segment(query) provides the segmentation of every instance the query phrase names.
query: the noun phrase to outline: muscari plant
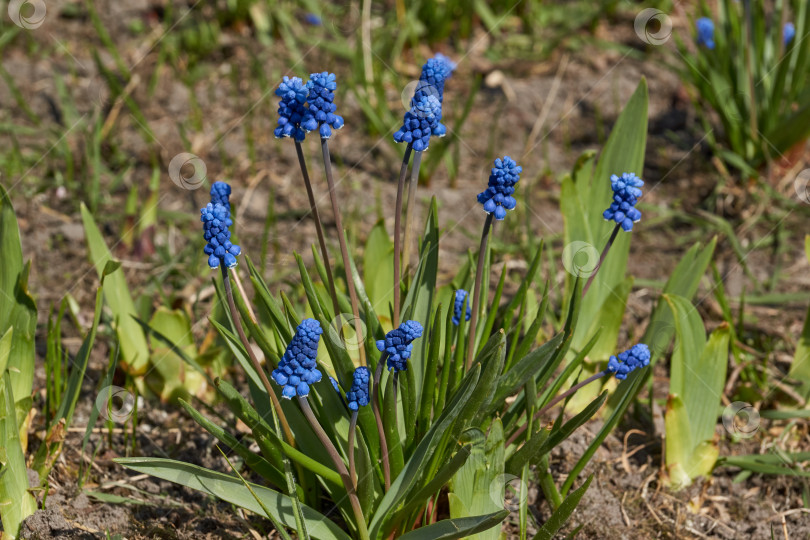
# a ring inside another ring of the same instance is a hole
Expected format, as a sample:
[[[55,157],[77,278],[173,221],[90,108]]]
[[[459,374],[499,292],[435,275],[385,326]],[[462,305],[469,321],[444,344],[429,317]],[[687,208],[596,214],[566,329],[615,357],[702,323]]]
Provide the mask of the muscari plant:
[[[810,93],[807,86],[807,76],[810,65],[810,40],[805,38],[810,28],[810,8],[803,0],[790,0],[783,2],[720,0],[714,13],[704,1],[700,3],[693,27],[693,35],[688,39],[677,39],[680,64],[679,72],[695,93],[695,100],[709,141],[715,148],[718,155],[734,167],[747,173],[753,173],[762,165],[781,158],[810,136]],[[716,126],[706,109],[715,112],[721,125]]]
[[[416,93],[397,138],[408,144],[400,175],[393,241],[376,225],[365,248],[363,274],[350,253],[341,226],[337,232],[343,266],[332,268],[302,148],[308,132],[320,134],[327,183],[337,224],[339,213],[326,144],[332,130],[341,126],[333,106],[334,76],[317,73],[309,83],[286,77],[277,93],[281,99],[277,136],[293,138],[318,235],[319,249],[313,248],[317,282],[296,254],[306,305],[298,308],[284,292],[273,294],[249,258],[230,241],[233,218],[228,207],[213,199],[201,212],[209,267],[221,270],[215,282],[220,303],[228,307],[226,322],[211,321],[248,377],[250,400],[222,378],[210,381],[233,414],[252,431],[246,441],[181,400],[188,413],[239,459],[232,475],[169,459],[129,458],[117,460],[126,467],[201,490],[268,518],[285,539],[293,529],[302,538],[499,538],[498,524],[510,513],[493,493],[503,493],[505,478],[520,478],[523,485],[536,474],[553,514],[547,523],[536,523],[539,538],[549,538],[567,521],[591,480],[568,492],[595,449],[591,447],[560,489],[547,473],[550,452],[602,408],[608,396],[604,390],[566,422],[563,411],[570,398],[595,382],[617,378],[627,389],[638,372],[646,372],[652,356],[643,342],[607,360],[601,370],[564,390],[568,380],[579,377],[602,331],[598,328],[580,348],[571,348],[585,301],[602,286],[598,279],[587,296],[578,278],[556,323],[548,327],[550,296],[547,283],[541,290],[541,303],[532,307],[543,248],[541,243],[514,297],[504,300],[505,266],[491,296],[489,288],[493,254],[488,241],[494,229],[518,205],[514,194],[523,169],[508,156],[497,159],[478,201],[485,214],[479,250],[449,284],[438,284],[439,231],[436,200],[432,202],[419,244],[417,265],[410,272],[402,255],[400,209],[410,152],[415,151],[414,169],[433,135],[440,135],[441,101],[428,90]],[[626,177],[622,188],[616,187],[611,218],[618,228],[632,229],[637,182]],[[342,334],[342,319],[351,311],[362,339],[356,351]],[[244,265],[255,292],[252,303],[238,283]],[[531,516],[524,498],[519,509],[521,535],[525,538]],[[613,134],[606,150],[608,161],[626,153]],[[345,294],[334,282],[338,270],[347,282]],[[610,189],[610,173],[596,181]]]
[[[95,313],[89,329],[78,327],[83,342],[75,355],[71,355],[61,341],[62,322],[67,310],[74,315],[72,298],[65,297],[57,310],[52,309],[48,316],[46,335],[45,371],[50,374],[44,390],[44,403],[35,404],[34,381],[36,358],[34,343],[37,319],[37,305],[28,290],[29,264],[24,264],[18,223],[6,190],[0,185],[0,252],[3,262],[3,270],[0,274],[0,363],[0,524],[0,538],[17,539],[22,522],[37,510],[37,504],[30,486],[47,495],[49,473],[61,453],[67,431],[71,424],[101,314],[103,281],[96,294]],[[34,452],[28,434],[35,417],[35,405],[43,412],[37,428],[45,435]],[[29,482],[28,468],[36,472],[40,481],[34,486]],[[113,264],[105,272],[112,272],[117,267]]]

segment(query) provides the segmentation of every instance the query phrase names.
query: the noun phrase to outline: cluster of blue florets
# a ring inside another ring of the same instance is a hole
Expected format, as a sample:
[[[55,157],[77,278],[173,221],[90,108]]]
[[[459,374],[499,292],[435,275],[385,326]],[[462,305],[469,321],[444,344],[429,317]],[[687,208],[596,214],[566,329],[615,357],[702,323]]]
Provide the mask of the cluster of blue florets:
[[[285,76],[275,94],[281,98],[278,110],[279,117],[278,126],[274,132],[276,138],[292,137],[298,142],[304,142],[306,133],[318,129],[318,124],[311,110],[306,106],[308,94],[307,87],[300,78]]]
[[[379,340],[375,343],[379,351],[383,351],[388,353],[387,365],[389,370],[399,371],[408,370],[407,361],[410,357],[414,340],[422,336],[423,329],[420,323],[412,320],[408,320],[401,324],[399,328],[393,330],[387,333],[384,340]]]
[[[469,304],[467,301],[468,292],[466,290],[460,289],[455,292],[454,303],[454,313],[452,321],[457,327],[460,323],[465,304],[466,308],[465,321],[469,321],[471,317],[471,309]]]
[[[229,228],[232,224],[229,209],[219,203],[208,203],[206,207],[201,209],[201,219],[204,231],[204,238],[207,242],[204,251],[209,256],[208,263],[212,269],[218,268],[222,262],[228,269],[237,266],[236,256],[241,253],[240,246],[231,243],[230,239],[231,235]]]
[[[783,44],[786,46],[790,44],[793,40],[796,34],[795,25],[791,22],[786,22],[783,27]]]
[[[313,319],[304,319],[298,326],[295,333],[279,363],[278,368],[274,370],[271,375],[274,381],[283,387],[282,394],[284,398],[290,399],[296,396],[305,397],[309,395],[310,390],[309,386],[321,380],[322,375],[317,366],[317,353],[320,337],[323,331],[319,322]]]
[[[414,150],[420,152],[427,150],[433,130],[437,128],[441,114],[441,104],[435,95],[427,93],[420,93],[411,100],[411,110],[405,114],[402,127],[393,135],[395,142],[399,143],[404,142],[412,144]]]
[[[445,82],[452,74],[457,65],[447,57],[439,53],[424,64],[420,76],[420,82],[431,86],[436,89],[440,102],[442,102]]]
[[[606,220],[610,220],[614,221],[618,224],[626,231],[631,231],[634,223],[641,219],[641,213],[635,206],[638,200],[642,195],[642,190],[640,189],[645,183],[633,173],[623,173],[620,177],[616,175],[612,175],[610,179],[613,192],[613,201],[608,209],[604,211],[603,216]]]
[[[713,21],[707,17],[701,17],[696,20],[696,27],[697,35],[696,40],[698,44],[712,50],[715,48],[714,33],[715,26]]]
[[[210,191],[211,199],[211,203],[214,204],[218,203],[222,205],[230,212],[231,209],[229,199],[231,192],[231,186],[225,182],[217,181],[212,184]]]
[[[522,169],[510,156],[495,159],[495,167],[492,168],[487,189],[478,195],[477,200],[483,205],[485,212],[493,214],[497,220],[503,220],[508,210],[515,208],[517,202],[513,196],[516,184],[519,180]]]
[[[345,396],[348,403],[348,407],[353,411],[357,411],[361,406],[365,406],[369,404],[369,393],[370,371],[367,367],[362,366],[355,369],[353,376],[352,386]]]
[[[650,350],[646,344],[640,343],[625,351],[616,356],[610,356],[606,372],[615,374],[615,377],[620,380],[626,379],[628,374],[635,370],[648,366],[650,362]]]
[[[335,114],[336,106],[334,103],[334,93],[337,87],[336,78],[334,74],[326,72],[311,74],[310,79],[306,84],[308,91],[307,101],[311,112],[319,125],[319,133],[322,138],[327,139],[331,137],[332,129],[339,129],[343,127],[344,121],[342,117]]]
[[[415,92],[415,97],[423,95],[433,95],[438,99],[440,106],[438,110],[436,122],[431,129],[431,135],[439,137],[445,136],[447,130],[445,125],[441,123],[444,88],[445,82],[452,74],[457,66],[450,59],[439,53],[427,61],[423,67],[420,76]]]

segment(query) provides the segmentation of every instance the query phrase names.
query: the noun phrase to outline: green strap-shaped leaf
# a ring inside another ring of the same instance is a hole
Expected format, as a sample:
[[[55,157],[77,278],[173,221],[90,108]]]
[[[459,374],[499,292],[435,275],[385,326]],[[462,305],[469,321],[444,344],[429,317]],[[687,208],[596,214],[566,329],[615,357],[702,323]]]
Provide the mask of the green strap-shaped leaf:
[[[146,458],[121,458],[114,460],[119,464],[132,470],[176,483],[211,495],[260,515],[264,513],[262,507],[256,500],[251,492],[239,478],[175,460],[144,457]],[[260,499],[276,520],[293,529],[296,525],[290,498],[277,492],[262,486],[251,484],[252,490]],[[308,532],[314,540],[351,540],[351,538],[332,521],[310,507],[302,505],[303,514]]]
[[[502,510],[502,511],[480,516],[444,520],[431,525],[414,530],[399,537],[399,540],[450,540],[467,537],[479,532],[485,531],[500,524],[509,514],[509,510]]]
[[[591,474],[582,486],[571,493],[554,512],[551,517],[547,520],[533,538],[533,540],[552,540],[554,536],[567,521],[578,505],[580,500],[588,488],[593,478]]]
[[[112,256],[89,210],[82,204],[81,212],[91,260],[100,278],[104,279],[104,296],[116,322],[116,330],[120,345],[122,358],[121,362],[132,375],[142,374],[146,371],[149,360],[149,348],[143,331],[138,323],[133,319],[137,314],[123,271],[120,267],[107,275],[104,275],[106,264],[112,260]]]

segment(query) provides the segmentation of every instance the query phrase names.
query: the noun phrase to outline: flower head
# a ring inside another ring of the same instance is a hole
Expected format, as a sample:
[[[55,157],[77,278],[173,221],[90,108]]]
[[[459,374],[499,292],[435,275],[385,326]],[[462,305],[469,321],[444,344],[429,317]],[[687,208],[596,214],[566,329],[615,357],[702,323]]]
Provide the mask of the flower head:
[[[278,368],[274,370],[271,375],[274,381],[283,387],[282,398],[291,399],[295,396],[304,397],[308,396],[310,390],[309,386],[321,380],[322,375],[317,366],[317,351],[320,338],[323,331],[319,322],[313,319],[304,319],[298,326],[295,333],[279,363]]]
[[[429,59],[423,66],[420,76],[420,82],[425,83],[436,89],[440,103],[442,102],[445,82],[452,74],[456,67],[455,63],[441,53],[437,53],[434,57]],[[419,91],[419,85],[416,90]]]
[[[274,132],[276,138],[292,137],[298,142],[303,142],[307,132],[312,131],[318,128],[318,124],[310,110],[306,106],[308,91],[302,80],[297,77],[289,77],[285,76],[275,93],[280,99],[278,111],[279,115],[278,126]]]
[[[646,344],[641,343],[633,346],[632,348],[621,353],[617,356],[610,356],[606,372],[615,374],[615,377],[620,380],[624,380],[634,370],[648,366],[650,362],[650,351]]]
[[[709,17],[701,17],[696,20],[697,41],[698,45],[702,45],[711,50],[715,49],[714,32],[714,23]]]
[[[365,406],[369,404],[369,392],[370,370],[366,367],[362,366],[355,369],[351,389],[347,392],[346,397],[349,409],[356,412],[361,406]]]
[[[212,205],[218,203],[224,206],[230,213],[230,208],[229,197],[231,193],[231,188],[229,184],[221,181],[217,181],[212,184],[210,191]]]
[[[522,171],[522,167],[518,165],[510,156],[495,159],[495,167],[492,168],[487,189],[476,197],[478,202],[482,204],[486,213],[494,214],[496,220],[503,220],[508,210],[515,208],[516,202],[513,196],[516,184],[520,179],[519,175]]]
[[[469,321],[471,317],[471,309],[468,301],[467,301],[468,291],[460,289],[455,292],[454,307],[454,313],[452,321],[457,327],[460,323],[463,309],[466,304],[466,310],[465,321]]]
[[[339,393],[340,392],[338,382],[336,379],[331,376],[329,376],[329,379],[332,386],[335,391]]]
[[[785,46],[790,44],[794,38],[796,33],[795,26],[792,22],[785,22],[783,29],[783,42]]]
[[[641,219],[641,213],[635,206],[638,200],[642,195],[642,190],[640,189],[645,183],[633,173],[623,173],[620,177],[616,175],[611,176],[611,186],[614,194],[613,201],[608,209],[604,211],[603,215],[606,220],[613,220],[618,224],[626,231],[631,231],[634,223]]]
[[[417,93],[411,101],[411,108],[404,116],[403,125],[393,136],[396,143],[404,142],[412,144],[414,150],[420,152],[427,150],[429,145],[430,137],[439,124],[441,116],[441,104],[436,95],[429,93]]]
[[[376,345],[379,351],[384,351],[388,353],[387,365],[389,370],[399,371],[408,370],[407,361],[410,357],[413,345],[412,342],[417,338],[421,337],[423,330],[421,324],[416,321],[409,320],[401,324],[399,328],[393,330],[387,333],[384,340],[377,340]]]
[[[241,253],[240,247],[231,243],[230,239],[231,235],[229,228],[232,224],[229,209],[219,203],[208,203],[206,207],[201,209],[201,222],[203,222],[204,236],[207,243],[203,251],[209,256],[208,263],[212,269],[218,268],[221,262],[228,268],[236,267],[237,263],[236,257]]]
[[[331,129],[339,129],[343,127],[344,121],[342,117],[335,114],[336,106],[334,103],[334,93],[337,87],[335,75],[327,72],[318,73],[312,74],[310,80],[305,84],[308,91],[307,101],[311,112],[319,126],[319,131],[321,138],[326,139],[330,138],[332,133]]]

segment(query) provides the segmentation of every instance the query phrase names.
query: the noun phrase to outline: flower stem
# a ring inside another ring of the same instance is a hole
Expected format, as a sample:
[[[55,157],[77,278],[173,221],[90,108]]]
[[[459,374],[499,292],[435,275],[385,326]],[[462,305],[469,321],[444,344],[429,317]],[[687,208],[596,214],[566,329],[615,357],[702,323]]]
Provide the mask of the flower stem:
[[[408,187],[408,193],[407,204],[405,212],[405,227],[402,262],[404,268],[404,272],[407,276],[410,260],[410,252],[413,234],[413,217],[415,209],[415,200],[422,157],[422,152],[417,151],[414,155],[413,164],[411,169],[410,180]]]
[[[304,180],[311,211],[315,225],[321,252],[329,283],[329,288],[335,315],[340,313],[334,279],[324,236],[322,224],[314,196],[310,179],[308,173],[304,156],[301,144],[295,140],[295,145],[298,159]]]
[[[225,290],[229,308],[238,334],[241,341],[247,352],[253,366],[257,372],[270,398],[277,413],[286,437],[291,446],[295,447],[295,440],[293,436],[288,422],[276,395],[264,370],[255,354],[249,341],[243,330],[235,303],[232,289],[230,283],[229,273],[227,267],[220,265]]]
[[[591,274],[582,291],[582,297],[583,299],[595,278],[596,275],[603,263],[610,248],[614,242],[620,229],[620,225],[616,224],[607,243],[602,252],[596,267]]]
[[[367,527],[358,496],[352,479],[336,448],[323,429],[314,414],[306,398],[299,396],[298,401],[304,414],[316,435],[334,463],[346,489],[355,517],[359,534],[362,540],[368,540],[369,538]]]
[[[353,411],[350,422],[350,425],[348,437],[348,448],[349,470],[352,481],[356,486],[357,479],[355,461],[354,445],[356,433],[356,429],[358,417],[358,411]]]
[[[344,233],[341,214],[337,200],[337,195],[333,179],[330,153],[328,145],[328,139],[322,138],[321,141],[323,161],[336,227],[338,231],[338,238],[346,276],[347,289],[349,293],[354,321],[355,334],[358,345],[363,343],[362,323],[359,313],[359,304],[354,282],[351,274],[348,250]],[[358,347],[361,366],[366,364],[365,351],[362,345]]]
[[[238,271],[234,268],[233,274],[235,283],[243,299],[248,297],[247,296],[240,277]],[[245,305],[252,321],[255,324],[257,324],[257,319],[252,307],[250,303],[246,301]]]
[[[386,491],[390,489],[391,481],[390,463],[388,453],[388,447],[379,406],[379,387],[383,368],[387,359],[388,354],[384,351],[379,360],[375,372],[371,394],[372,398],[371,400],[377,426],[380,442],[383,465],[384,480]]]
[[[538,420],[547,412],[558,403],[570,396],[583,387],[605,376],[609,372],[605,370],[597,373],[575,385],[557,396],[542,408],[534,415],[533,420]],[[526,430],[529,423],[527,422],[512,434],[506,443],[506,448],[510,445]]]
[[[466,370],[470,369],[473,361],[478,317],[479,315],[481,291],[488,239],[493,220],[493,214],[488,212],[484,225],[479,249],[473,296],[472,311],[469,329],[466,364]]]
[[[393,328],[399,327],[400,309],[400,285],[401,281],[400,277],[401,267],[400,255],[401,229],[401,218],[403,202],[403,196],[405,179],[407,174],[408,164],[413,145],[409,143],[405,151],[400,171],[397,187],[395,214],[394,239],[394,285]]]

